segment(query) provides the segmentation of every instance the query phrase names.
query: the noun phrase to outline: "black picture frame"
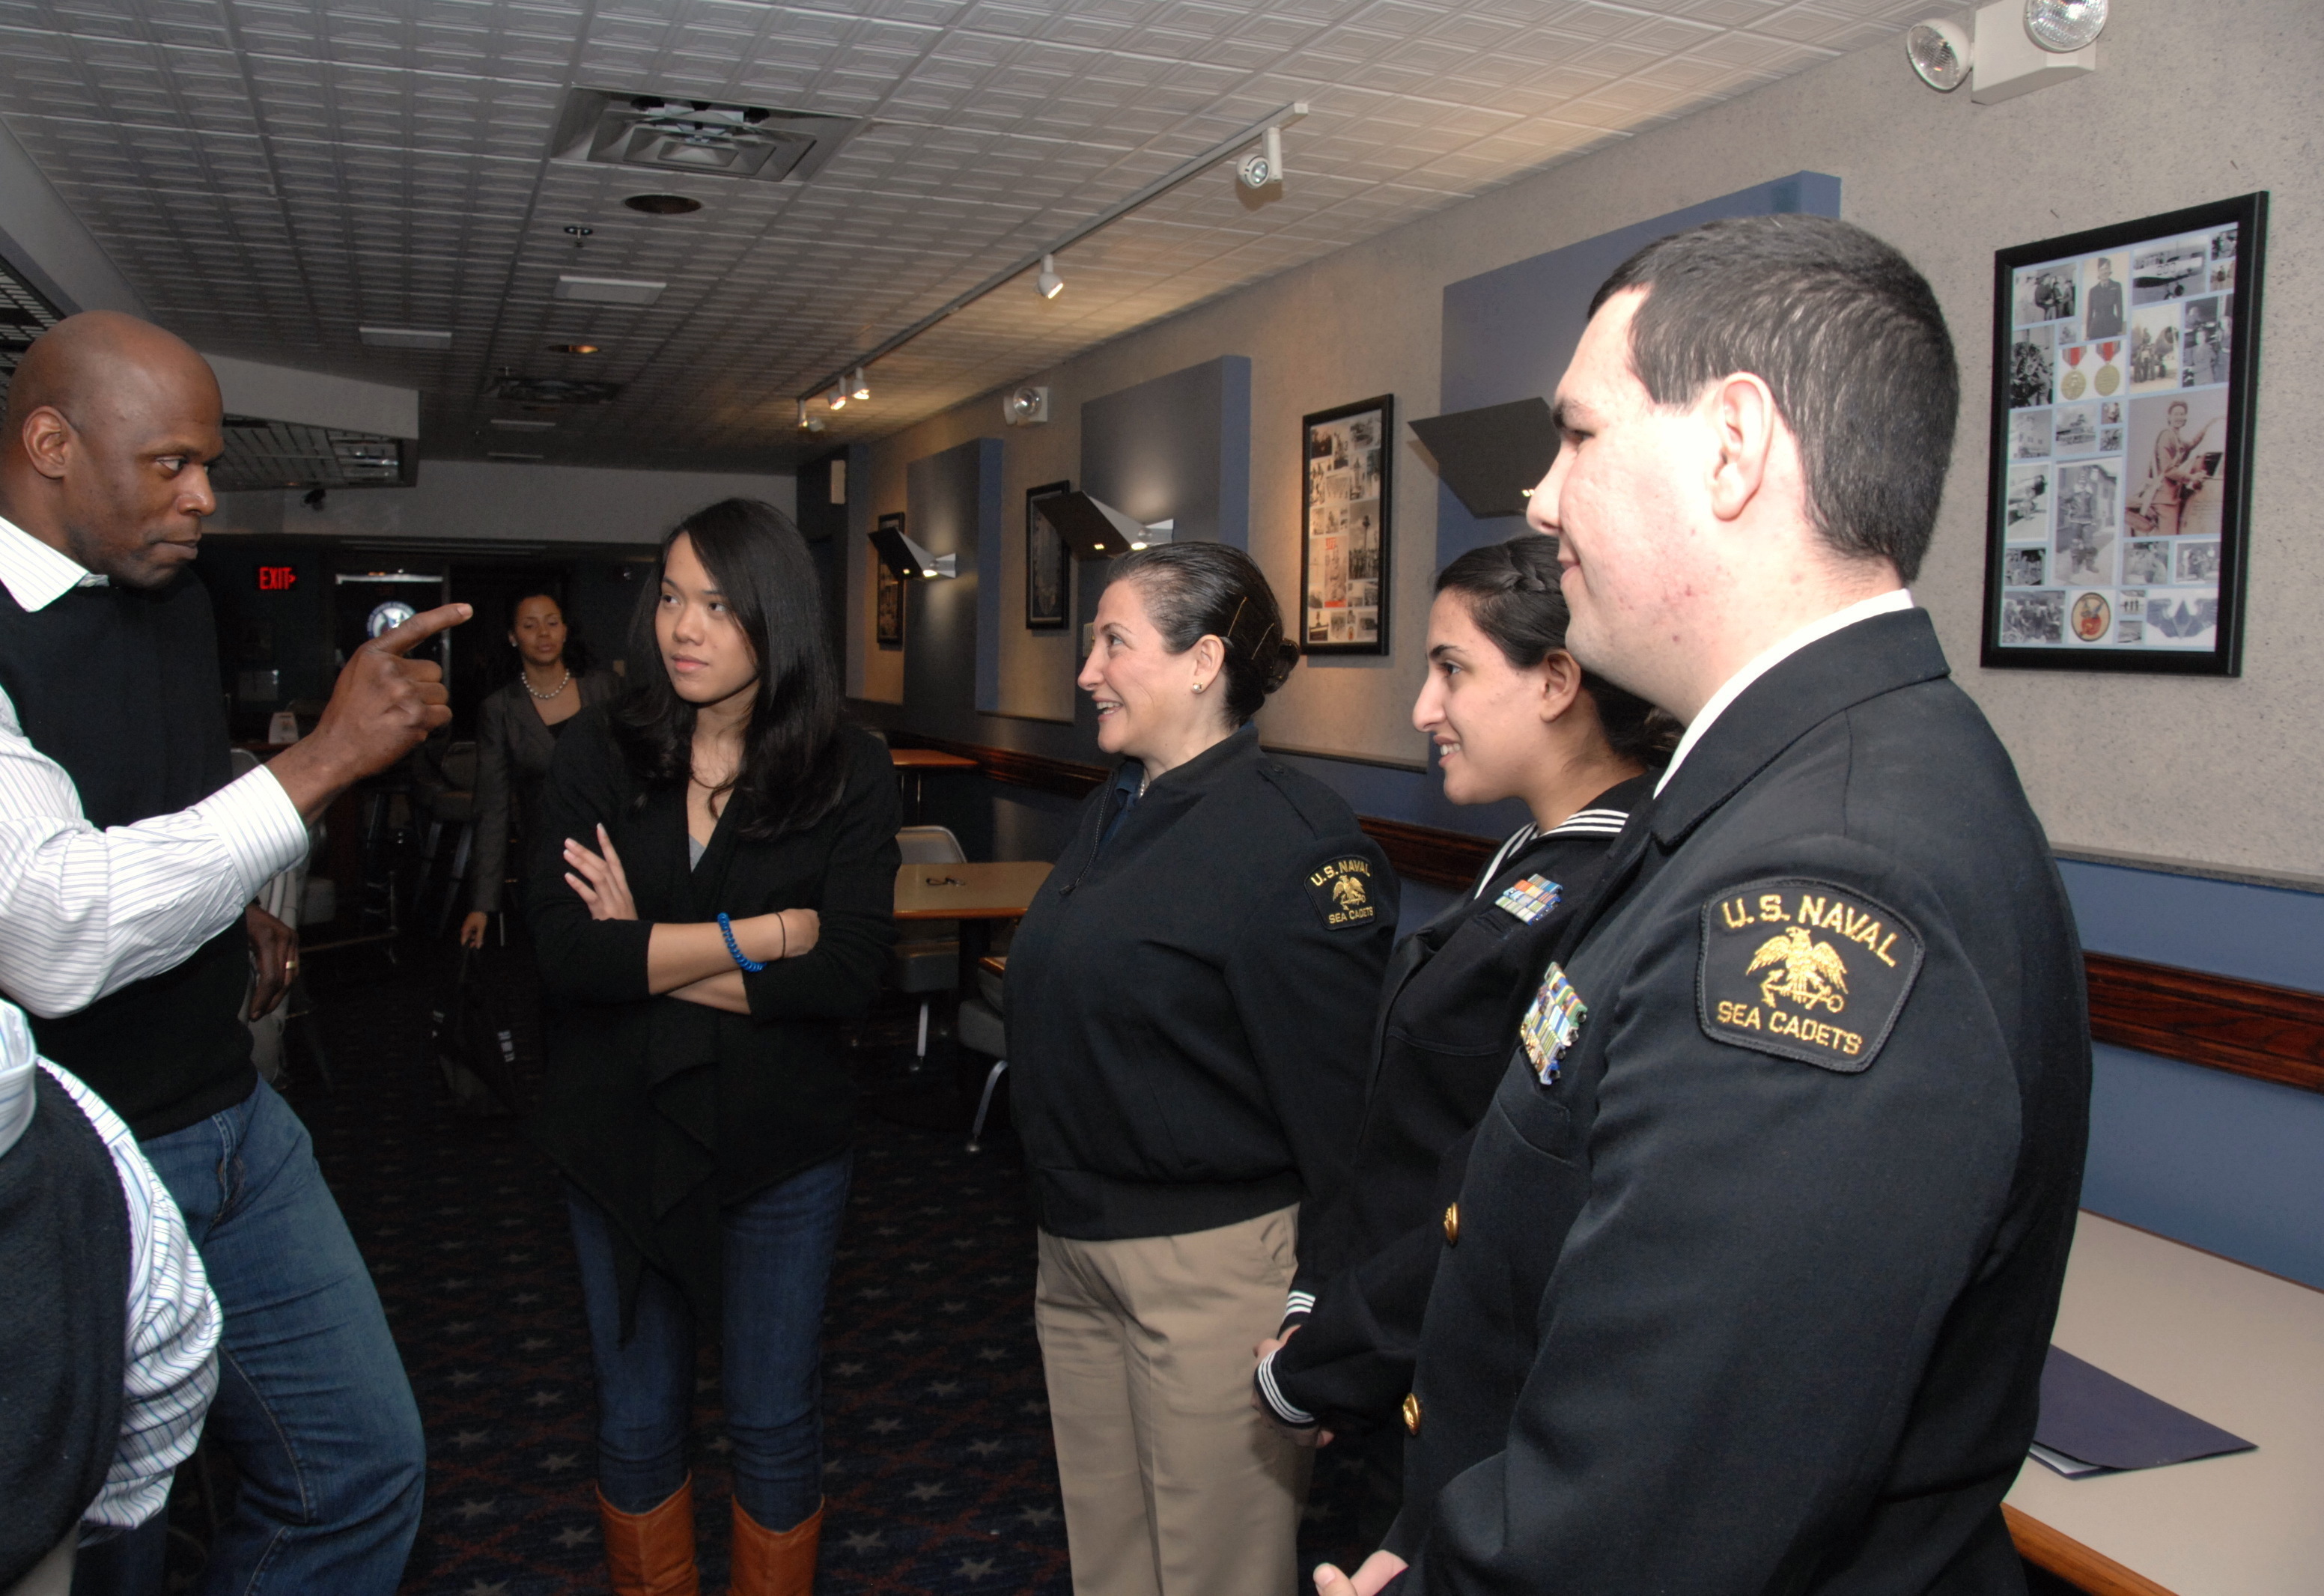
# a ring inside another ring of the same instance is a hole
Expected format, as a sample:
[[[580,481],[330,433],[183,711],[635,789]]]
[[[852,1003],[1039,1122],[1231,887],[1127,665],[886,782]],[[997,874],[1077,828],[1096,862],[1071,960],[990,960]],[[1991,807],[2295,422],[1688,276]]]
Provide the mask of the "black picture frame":
[[[1062,535],[1035,508],[1039,501],[1071,492],[1071,482],[1060,481],[1027,488],[1025,492],[1026,627],[1031,631],[1056,631],[1068,628],[1072,598],[1073,566]]]
[[[1988,668],[2241,675],[2268,193],[2261,192],[1997,251],[1986,577],[1980,663]]]
[[[1303,652],[1313,654],[1386,655],[1389,648],[1394,397],[1385,394],[1304,416],[1301,438],[1301,576],[1297,614],[1293,622]]]
[[[905,583],[886,559],[875,556],[873,559],[875,603],[875,642],[880,650],[899,651],[905,647]],[[878,524],[881,529],[892,528],[900,534],[907,521],[903,512],[890,512],[879,516]]]

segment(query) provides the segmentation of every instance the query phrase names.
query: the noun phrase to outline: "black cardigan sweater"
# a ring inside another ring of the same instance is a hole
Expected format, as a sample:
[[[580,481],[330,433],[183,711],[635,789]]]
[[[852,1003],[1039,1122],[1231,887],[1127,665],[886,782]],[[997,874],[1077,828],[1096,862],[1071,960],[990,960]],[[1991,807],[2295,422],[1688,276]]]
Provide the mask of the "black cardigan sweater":
[[[1084,1241],[1200,1232],[1302,1204],[1295,1296],[1303,1296],[1330,1271],[1317,1214],[1340,1195],[1360,1120],[1373,1015],[1394,934],[1398,886],[1385,857],[1337,793],[1268,758],[1250,726],[1165,775],[1123,814],[1124,788],[1109,781],[1085,801],[1074,842],[1037,897],[1013,940],[1006,976],[1014,1113],[1031,1169],[1036,1222],[1052,1235]]]
[[[544,983],[549,1079],[534,1135],[564,1173],[613,1218],[626,1321],[641,1269],[649,1264],[677,1282],[702,1323],[719,1324],[723,1265],[719,1209],[844,1151],[853,1142],[853,1102],[835,1023],[866,1012],[877,991],[890,946],[899,807],[891,762],[877,739],[850,724],[835,746],[848,770],[842,801],[816,825],[761,842],[741,839],[735,807],[722,816],[700,864],[689,869],[683,788],[643,788],[613,741],[602,706],[576,714],[559,740],[541,799],[541,824],[526,877],[527,907]],[[750,916],[809,907],[822,917],[816,947],[744,977],[752,1013],[739,1016],[647,991],[647,947],[652,924]],[[602,822],[620,853],[640,918],[595,921],[566,881],[558,850],[567,836],[592,846]]]

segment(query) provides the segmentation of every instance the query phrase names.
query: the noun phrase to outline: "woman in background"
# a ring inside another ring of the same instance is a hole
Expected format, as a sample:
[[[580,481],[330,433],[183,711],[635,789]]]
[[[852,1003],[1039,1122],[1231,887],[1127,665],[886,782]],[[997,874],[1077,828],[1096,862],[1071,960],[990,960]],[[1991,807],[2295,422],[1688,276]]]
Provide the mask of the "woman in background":
[[[1276,1421],[1312,1440],[1351,1430],[1362,1449],[1367,1488],[1360,1530],[1369,1546],[1383,1536],[1400,1500],[1404,1400],[1437,1259],[1458,1236],[1459,1145],[1483,1116],[1520,1042],[1520,1028],[1574,901],[1590,886],[1632,807],[1645,799],[1675,743],[1677,724],[1640,699],[1587,674],[1563,648],[1569,613],[1560,588],[1556,539],[1529,534],[1460,556],[1440,574],[1428,631],[1428,672],[1411,718],[1435,745],[1446,798],[1462,806],[1522,800],[1530,818],[1502,843],[1469,890],[1396,949],[1382,992],[1368,1101],[1345,1204],[1335,1211],[1332,1250],[1348,1266],[1260,1349],[1257,1391]]]
[[[1075,835],[1016,933],[1006,976],[1015,1116],[1030,1168],[1039,1258],[1036,1305],[1077,1596],[1284,1596],[1295,1587],[1296,1535],[1310,1457],[1250,1407],[1250,1349],[1327,1270],[1313,1219],[1339,1195],[1360,1113],[1372,1013],[1393,933],[1397,884],[1344,799],[1267,756],[1249,722],[1297,660],[1263,576],[1239,549],[1190,541],[1120,559],[1093,620],[1096,641],[1078,684],[1095,699],[1100,746],[1123,761],[1083,807]]]
[[[618,684],[611,673],[588,669],[586,651],[570,632],[558,600],[544,591],[521,595],[510,608],[507,636],[520,668],[514,678],[484,698],[478,709],[472,854],[469,870],[471,909],[462,923],[458,940],[467,947],[482,947],[491,915],[501,909],[512,829],[518,839],[518,858],[524,857],[536,826],[541,789],[558,739],[581,708],[610,700]]]
[[[536,1134],[564,1174],[596,1371],[599,1507],[613,1587],[622,1596],[696,1590],[687,1452],[697,1335],[723,1340],[722,1389],[734,1476],[731,1589],[741,1596],[802,1596],[811,1589],[822,1519],[819,1358],[824,1298],[852,1172],[853,1094],[835,1028],[870,1009],[890,944],[899,801],[884,746],[845,720],[823,640],[816,578],[805,542],[779,511],[733,499],[696,513],[671,533],[632,632],[633,694],[576,717],[556,751],[527,880],[527,907],[546,991],[549,1078]]]

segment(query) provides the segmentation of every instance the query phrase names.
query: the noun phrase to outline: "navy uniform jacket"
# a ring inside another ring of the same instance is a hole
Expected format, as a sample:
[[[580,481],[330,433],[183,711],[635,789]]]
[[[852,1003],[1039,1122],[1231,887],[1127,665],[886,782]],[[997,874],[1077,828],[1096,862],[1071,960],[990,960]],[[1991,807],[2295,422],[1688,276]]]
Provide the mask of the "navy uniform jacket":
[[[2071,1235],[2086,1135],[2089,1051],[2083,971],[2061,882],[2006,752],[1950,674],[1925,613],[1908,610],[1856,623],[1784,660],[1736,698],[1615,845],[1603,882],[1609,900],[1578,910],[1570,983],[1588,1013],[1553,1070],[1517,1053],[1479,1130],[1461,1194],[1461,1232],[1438,1266],[1409,1406],[1406,1506],[1388,1545],[1412,1563],[1403,1592],[2023,1592],[2022,1573],[1998,1509],[2033,1437],[2041,1370]]]
[[[1301,1333],[1268,1359],[1257,1382],[1277,1419],[1296,1425],[1319,1418],[1337,1428],[1396,1423],[1397,1405],[1410,1386],[1414,1350],[1441,1248],[1441,1215],[1458,1182],[1459,1154],[1446,1157],[1482,1117],[1502,1074],[1520,1015],[1576,903],[1593,882],[1632,806],[1647,796],[1653,778],[1642,775],[1619,783],[1545,833],[1507,843],[1468,892],[1400,944],[1390,961],[1375,1025],[1371,1067],[1347,1199],[1334,1210],[1337,1253],[1348,1265],[1296,1319]]]
[[[1394,935],[1397,884],[1384,854],[1338,794],[1268,757],[1248,724],[1204,753],[1156,777],[1139,799],[1136,780],[1102,785],[1084,803],[1074,838],[1014,934],[1005,977],[1013,1112],[1030,1173],[1033,1215],[1042,1231],[1071,1240],[1115,1240],[1201,1232],[1300,1204],[1296,1290],[1311,1291],[1333,1268],[1317,1220],[1340,1195],[1360,1115],[1370,1028]]]

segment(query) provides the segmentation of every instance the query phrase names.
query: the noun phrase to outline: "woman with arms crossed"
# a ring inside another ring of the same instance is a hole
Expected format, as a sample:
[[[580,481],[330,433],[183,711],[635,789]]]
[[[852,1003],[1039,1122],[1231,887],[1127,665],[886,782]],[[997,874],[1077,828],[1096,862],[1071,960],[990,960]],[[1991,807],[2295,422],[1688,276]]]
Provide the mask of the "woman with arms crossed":
[[[1074,837],[1016,934],[1006,977],[1016,1118],[1031,1172],[1039,1261],[1036,1301],[1076,1596],[1286,1596],[1294,1587],[1296,1533],[1309,1457],[1249,1407],[1250,1346],[1282,1321],[1286,1297],[1327,1272],[1312,1222],[1339,1195],[1360,1110],[1370,1024],[1393,933],[1397,885],[1383,856],[1338,795],[1268,758],[1248,722],[1297,661],[1262,575],[1244,554],[1222,544],[1190,541],[1120,559],[1094,618],[1095,643],[1078,684],[1095,699],[1100,746],[1123,761],[1084,806]]]
[[[1519,1041],[1519,1028],[1572,903],[1593,879],[1613,839],[1669,758],[1679,728],[1640,699],[1586,674],[1563,648],[1569,612],[1560,589],[1556,539],[1531,534],[1460,556],[1440,574],[1428,632],[1428,673],[1411,718],[1435,745],[1447,798],[1465,806],[1522,799],[1532,816],[1502,844],[1467,892],[1397,946],[1384,983],[1368,1104],[1333,1249],[1349,1266],[1260,1350],[1256,1397],[1277,1422],[1311,1441],[1351,1430],[1362,1450],[1367,1489],[1360,1527],[1367,1545],[1379,1544],[1401,1499],[1402,1402],[1411,1385],[1415,1346],[1439,1254],[1458,1239],[1457,1190],[1465,1136],[1483,1115]]]
[[[691,516],[665,542],[657,584],[644,595],[632,647],[641,680],[612,711],[586,710],[560,743],[543,798],[542,835],[528,874],[529,907],[547,992],[549,1077],[536,1131],[564,1174],[597,1376],[600,1510],[613,1589],[620,1596],[696,1591],[687,1450],[698,1333],[724,1340],[723,1395],[733,1452],[733,1590],[741,1596],[803,1596],[811,1587],[822,1517],[818,1366],[823,1302],[852,1170],[852,1095],[835,1029],[872,1004],[890,940],[899,806],[890,762],[876,739],[846,723],[819,625],[816,579],[804,541],[778,511],[729,500]]]

